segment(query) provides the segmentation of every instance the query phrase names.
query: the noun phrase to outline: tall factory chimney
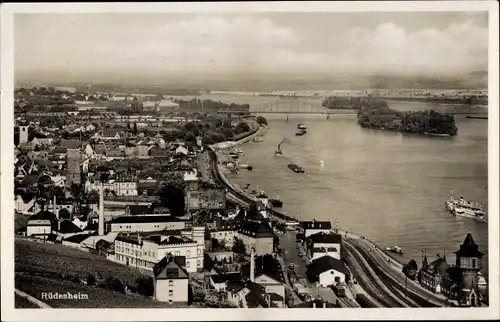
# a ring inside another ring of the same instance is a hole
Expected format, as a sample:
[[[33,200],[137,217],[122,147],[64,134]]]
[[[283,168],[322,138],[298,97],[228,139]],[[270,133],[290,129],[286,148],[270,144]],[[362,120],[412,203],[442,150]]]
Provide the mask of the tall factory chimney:
[[[99,236],[105,235],[104,234],[104,193],[103,182],[100,182],[99,201],[99,223],[98,221]]]
[[[54,195],[53,198],[53,212],[56,216],[56,219],[59,220],[59,212],[57,212],[56,201],[56,195]]]
[[[255,259],[254,250],[252,247],[251,251],[250,268],[250,281],[253,282],[254,282],[255,276]]]

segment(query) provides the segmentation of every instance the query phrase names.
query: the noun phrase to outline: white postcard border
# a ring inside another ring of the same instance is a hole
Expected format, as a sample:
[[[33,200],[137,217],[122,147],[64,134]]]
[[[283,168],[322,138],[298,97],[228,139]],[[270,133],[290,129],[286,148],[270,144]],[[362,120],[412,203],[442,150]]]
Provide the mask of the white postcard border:
[[[304,320],[308,319],[323,320],[341,319],[352,320],[379,319],[434,319],[438,320],[459,319],[484,319],[499,318],[499,245],[499,152],[499,99],[498,90],[499,86],[498,1],[459,1],[323,2],[264,2],[186,3],[98,3],[2,4],[1,9],[1,135],[1,221],[2,321],[124,321],[147,320],[154,321],[177,320]],[[489,251],[490,307],[484,308],[388,309],[328,309],[324,310],[296,309],[105,309],[14,309],[14,222],[12,217],[14,196],[12,187],[13,177],[13,89],[14,85],[13,20],[15,13],[67,13],[184,12],[224,13],[237,12],[246,13],[272,11],[416,11],[489,11],[489,82],[488,86],[489,104],[488,137],[489,197]]]

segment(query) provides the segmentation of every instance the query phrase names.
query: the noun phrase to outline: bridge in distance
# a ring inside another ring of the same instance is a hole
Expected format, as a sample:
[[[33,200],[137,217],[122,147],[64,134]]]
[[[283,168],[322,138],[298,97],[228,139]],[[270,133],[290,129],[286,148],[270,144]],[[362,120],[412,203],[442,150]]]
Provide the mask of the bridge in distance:
[[[328,109],[323,107],[320,100],[308,99],[280,99],[260,105],[250,104],[250,114],[309,114],[324,115],[341,114],[352,115],[357,114],[357,110],[349,109]],[[458,106],[446,105],[437,105],[435,109],[437,112],[446,113],[451,113],[459,115],[476,115],[487,116],[489,111],[485,108],[476,108],[472,106]],[[228,114],[234,114],[241,113],[241,111],[234,111],[229,110],[225,111],[219,111],[219,113]]]

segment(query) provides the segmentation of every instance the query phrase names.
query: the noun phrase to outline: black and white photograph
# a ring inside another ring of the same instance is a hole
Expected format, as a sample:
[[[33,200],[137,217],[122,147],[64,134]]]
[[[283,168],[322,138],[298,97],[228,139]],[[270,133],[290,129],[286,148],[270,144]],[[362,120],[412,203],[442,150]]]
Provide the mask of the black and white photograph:
[[[2,182],[2,316],[2,321],[148,319],[249,320],[395,317],[389,308],[408,308],[397,313],[399,319],[499,317],[498,298],[498,2],[417,2],[375,2],[300,2],[37,4],[8,4],[2,6]],[[63,314],[57,309],[118,309],[81,311]]]

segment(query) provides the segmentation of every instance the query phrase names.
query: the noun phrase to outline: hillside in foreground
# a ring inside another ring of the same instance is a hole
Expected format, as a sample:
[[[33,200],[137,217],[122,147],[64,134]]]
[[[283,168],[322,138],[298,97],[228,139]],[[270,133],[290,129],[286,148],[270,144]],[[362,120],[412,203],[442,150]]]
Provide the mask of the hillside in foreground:
[[[119,279],[122,284],[134,284],[138,277],[149,277],[145,273],[110,261],[100,256],[57,244],[46,244],[26,240],[16,239],[15,244],[15,287],[20,290],[29,294],[53,307],[62,308],[146,308],[177,307],[170,304],[156,301],[151,298],[136,294],[129,294],[94,285],[87,285],[86,282],[89,274],[95,276],[97,280],[105,281],[111,277]],[[76,300],[52,300],[42,299],[42,292],[53,292],[62,293],[66,292],[88,294],[88,299]],[[19,307],[25,307],[25,301],[19,301]]]

